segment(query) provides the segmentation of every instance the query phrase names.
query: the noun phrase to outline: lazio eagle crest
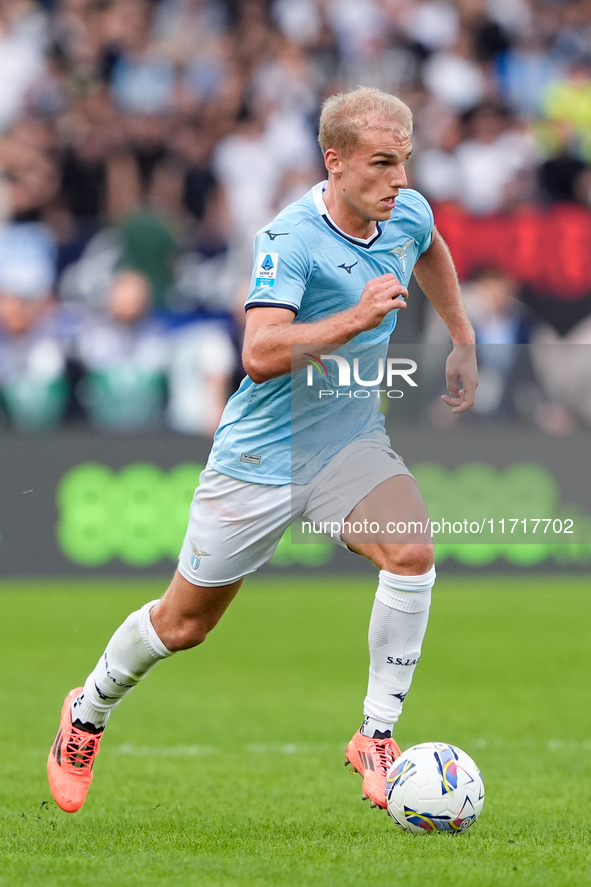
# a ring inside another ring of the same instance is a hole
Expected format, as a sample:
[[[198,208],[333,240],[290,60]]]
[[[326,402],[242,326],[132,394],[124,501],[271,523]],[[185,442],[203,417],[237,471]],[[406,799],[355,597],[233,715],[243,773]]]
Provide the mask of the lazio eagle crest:
[[[209,553],[197,547],[195,543],[191,541],[191,547],[193,552],[190,563],[192,569],[197,570],[200,564],[201,558],[204,556],[211,556]]]

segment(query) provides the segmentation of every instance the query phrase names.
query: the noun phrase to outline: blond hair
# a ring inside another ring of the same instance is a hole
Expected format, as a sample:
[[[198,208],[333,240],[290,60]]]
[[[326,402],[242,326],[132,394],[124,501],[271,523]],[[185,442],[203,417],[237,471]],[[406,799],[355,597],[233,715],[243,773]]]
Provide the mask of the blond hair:
[[[396,97],[373,88],[359,87],[348,92],[331,96],[323,103],[320,119],[318,140],[323,153],[330,148],[337,149],[347,156],[353,152],[361,140],[363,133],[370,129],[386,129],[392,131],[397,138],[404,139],[412,134],[412,113],[406,104]]]

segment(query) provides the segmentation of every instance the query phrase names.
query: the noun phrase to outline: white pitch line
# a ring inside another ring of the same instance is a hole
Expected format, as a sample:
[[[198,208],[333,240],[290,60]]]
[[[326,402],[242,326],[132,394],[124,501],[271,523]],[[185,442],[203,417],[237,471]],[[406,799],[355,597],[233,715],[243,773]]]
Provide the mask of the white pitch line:
[[[187,757],[208,756],[225,753],[224,749],[212,746],[197,745],[181,746],[136,746],[132,744],[123,744],[112,750],[116,754],[127,756],[162,757]],[[285,744],[248,744],[243,749],[243,753],[259,755],[295,755],[318,754],[331,754],[345,751],[345,744],[325,744],[287,743]]]
[[[578,740],[522,741],[478,738],[464,745],[470,755],[475,750],[488,749],[492,751],[505,750],[520,750],[524,749],[571,752],[591,752],[591,739]],[[227,754],[227,748],[204,745],[154,746],[139,746],[127,743],[109,749],[110,753],[123,756],[142,757],[201,757]],[[252,743],[244,745],[240,750],[234,746],[235,751],[243,754],[292,756],[297,755],[332,755],[345,753],[345,743],[330,744],[296,743],[272,744]],[[28,753],[37,757],[46,756],[48,749],[40,747],[28,748]]]
[[[219,753],[220,749],[210,746],[191,745],[187,746],[165,746],[159,747],[141,746],[137,746],[130,744],[124,744],[117,747],[113,750],[115,754],[130,756],[161,757],[185,757],[214,755]]]

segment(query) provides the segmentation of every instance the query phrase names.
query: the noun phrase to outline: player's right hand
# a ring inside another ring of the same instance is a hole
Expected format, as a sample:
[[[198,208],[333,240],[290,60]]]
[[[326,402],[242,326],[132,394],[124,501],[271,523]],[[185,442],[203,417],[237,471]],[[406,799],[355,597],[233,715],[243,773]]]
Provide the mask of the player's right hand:
[[[388,313],[394,309],[406,308],[406,298],[408,298],[408,289],[401,284],[393,273],[388,273],[369,281],[362,292],[360,299],[354,310],[360,324],[360,329],[365,330],[376,328]]]

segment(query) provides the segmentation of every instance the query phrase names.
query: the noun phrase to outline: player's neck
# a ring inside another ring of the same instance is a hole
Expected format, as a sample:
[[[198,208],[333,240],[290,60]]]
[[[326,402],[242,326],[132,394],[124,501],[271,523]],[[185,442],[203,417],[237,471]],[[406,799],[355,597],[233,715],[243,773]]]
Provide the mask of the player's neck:
[[[370,239],[376,231],[376,222],[359,215],[352,206],[342,199],[337,193],[334,183],[330,179],[322,196],[327,210],[332,220],[342,231],[350,236],[361,239]]]

